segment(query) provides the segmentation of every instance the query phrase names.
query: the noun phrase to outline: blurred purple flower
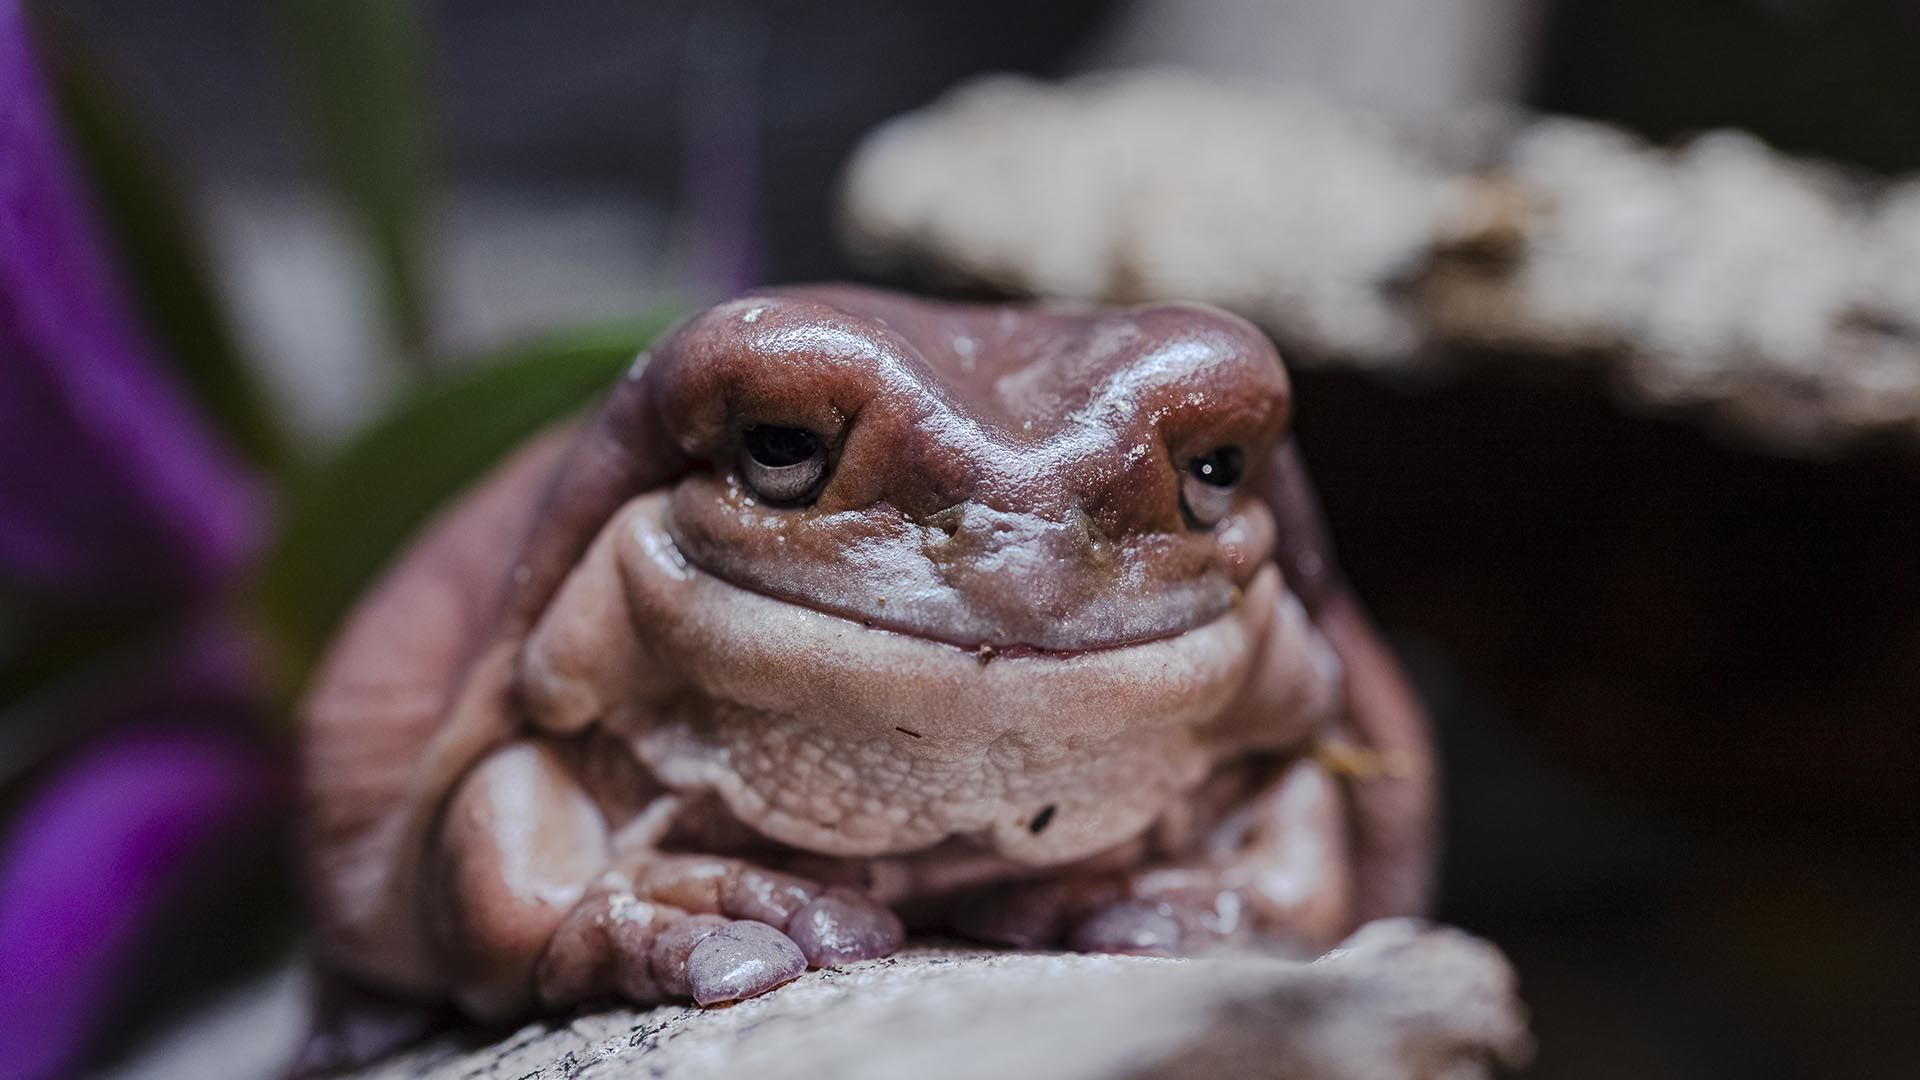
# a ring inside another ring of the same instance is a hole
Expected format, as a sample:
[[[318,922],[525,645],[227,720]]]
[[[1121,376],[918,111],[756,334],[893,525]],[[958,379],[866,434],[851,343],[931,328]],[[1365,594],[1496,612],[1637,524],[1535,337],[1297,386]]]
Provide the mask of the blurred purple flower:
[[[219,593],[250,556],[261,523],[251,482],[201,425],[150,349],[107,264],[65,153],[19,0],[0,0],[0,593],[18,591],[93,614],[116,608],[173,614],[162,645],[75,700],[41,706],[55,731],[106,730],[112,733],[35,770],[39,785],[18,798],[0,850],[0,1076],[33,1078],[75,1075],[87,1037],[117,987],[116,968],[191,854],[262,816],[274,792],[274,766],[247,732],[260,713],[244,633],[216,613]]]
[[[179,728],[133,732],[109,740],[44,783],[14,819],[0,873],[0,1074],[30,1080],[74,1075],[99,1004],[112,990],[114,968],[157,897],[172,883],[179,863],[220,836],[269,797],[268,771],[258,754],[231,738]]]
[[[186,597],[227,575],[246,555],[257,525],[249,485],[163,376],[107,268],[67,161],[18,0],[0,0],[0,464],[0,581],[73,599],[145,601]]]

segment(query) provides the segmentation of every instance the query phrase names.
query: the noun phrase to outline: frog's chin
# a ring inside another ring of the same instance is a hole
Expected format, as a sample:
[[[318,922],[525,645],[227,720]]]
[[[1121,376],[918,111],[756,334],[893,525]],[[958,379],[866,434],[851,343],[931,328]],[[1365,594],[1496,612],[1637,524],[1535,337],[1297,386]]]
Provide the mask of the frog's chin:
[[[630,739],[642,760],[672,788],[715,790],[743,822],[782,842],[832,855],[881,855],[925,849],[954,836],[975,836],[1004,856],[1030,863],[1055,863],[1092,854],[1139,833],[1223,757],[1259,744],[1299,739],[1300,733],[1267,714],[1248,725],[1242,704],[1256,668],[1263,688],[1269,665],[1254,663],[1290,625],[1276,571],[1263,569],[1228,613],[1176,636],[1095,651],[985,655],[921,637],[876,628],[738,586],[689,564],[673,543],[659,498],[642,497],[624,511],[613,541],[630,618],[642,645],[628,674]]]

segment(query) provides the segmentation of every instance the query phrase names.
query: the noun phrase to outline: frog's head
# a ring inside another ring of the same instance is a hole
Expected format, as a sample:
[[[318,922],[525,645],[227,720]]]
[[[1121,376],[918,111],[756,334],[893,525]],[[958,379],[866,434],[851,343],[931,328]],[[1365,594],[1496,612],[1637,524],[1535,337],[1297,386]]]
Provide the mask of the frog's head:
[[[1246,323],[1208,308],[1169,305],[1097,312],[948,305],[846,287],[771,292],[720,305],[671,334],[614,398],[605,430],[648,433],[645,446],[582,460],[612,475],[662,456],[674,459],[615,518],[529,647],[527,698],[567,730],[600,715],[623,717],[641,760],[672,786],[716,789],[739,819],[781,842],[841,856],[925,849],[950,837],[971,837],[1007,857],[1044,864],[1083,857],[1134,836],[1230,752],[1299,745],[1329,707],[1332,662],[1279,580],[1274,512],[1248,488],[1255,463],[1268,461],[1288,418],[1288,385],[1272,346]]]
[[[1272,344],[1249,324],[1218,310],[1188,304],[1082,311],[942,304],[847,286],[775,291],[722,304],[683,327],[657,350],[649,373],[660,411],[692,469],[672,490],[668,529],[689,563],[734,585],[878,628],[976,650],[1060,653],[1109,648],[1171,637],[1221,617],[1271,553],[1275,528],[1269,509],[1245,489],[1254,464],[1266,460],[1289,419],[1288,382]]]

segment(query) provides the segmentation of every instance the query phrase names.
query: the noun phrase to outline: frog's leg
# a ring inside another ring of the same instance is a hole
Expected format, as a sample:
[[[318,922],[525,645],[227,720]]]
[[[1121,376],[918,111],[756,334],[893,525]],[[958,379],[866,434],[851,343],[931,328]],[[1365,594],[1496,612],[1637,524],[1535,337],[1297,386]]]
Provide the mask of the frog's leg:
[[[599,793],[574,797],[607,811],[652,784],[657,798],[613,812],[617,827],[582,828],[577,841],[601,852],[593,870],[580,879],[571,908],[544,917],[546,948],[537,954],[531,990],[546,1006],[557,1006],[600,994],[617,993],[639,1003],[686,995],[704,1004],[752,996],[806,970],[891,953],[902,943],[902,926],[890,910],[861,896],[716,855],[658,849],[680,811],[675,798],[644,777],[621,739],[605,737],[607,720],[671,692],[672,673],[659,674],[635,635],[617,546],[623,516],[617,514],[568,578],[532,633],[521,658],[518,696],[531,724],[554,744],[574,746],[580,765],[572,786]]]
[[[483,1020],[507,1019],[523,1011],[531,1001],[533,967],[569,910],[580,902],[595,879],[607,869],[610,830],[602,814],[550,744],[522,740],[497,748],[460,782],[438,825],[429,857],[426,917],[456,1002],[468,1013]]]
[[[1025,947],[1061,945],[1084,951],[1184,953],[1255,935],[1319,951],[1346,933],[1351,900],[1345,810],[1339,786],[1319,762],[1309,757],[1288,761],[1239,807],[1215,821],[1193,850],[1175,859],[1149,862],[1132,870],[1063,874],[1044,880],[964,897],[951,912],[952,928],[970,938]]]
[[[1273,511],[1277,527],[1275,559],[1287,583],[1339,657],[1345,673],[1345,711],[1342,735],[1371,766],[1343,774],[1353,865],[1353,924],[1390,916],[1422,914],[1430,901],[1439,833],[1438,770],[1427,713],[1340,572],[1307,470],[1292,440],[1276,449],[1256,487]]]
[[[1291,762],[1250,803],[1215,826],[1198,853],[1184,860],[1148,866],[1123,877],[1121,896],[1084,914],[1068,931],[1067,944],[1081,951],[1196,951],[1216,942],[1254,935],[1319,953],[1348,931],[1352,900],[1352,875],[1344,802],[1339,785],[1319,761],[1305,758]]]
[[[524,1012],[536,999],[549,1007],[614,992],[642,1005],[684,995],[708,1005],[750,997],[788,981],[808,968],[891,953],[904,936],[893,913],[863,898],[717,856],[663,854],[616,832],[561,752],[549,741],[525,740],[500,747],[462,782],[439,825],[430,916],[457,1003],[477,1019],[504,1019]]]

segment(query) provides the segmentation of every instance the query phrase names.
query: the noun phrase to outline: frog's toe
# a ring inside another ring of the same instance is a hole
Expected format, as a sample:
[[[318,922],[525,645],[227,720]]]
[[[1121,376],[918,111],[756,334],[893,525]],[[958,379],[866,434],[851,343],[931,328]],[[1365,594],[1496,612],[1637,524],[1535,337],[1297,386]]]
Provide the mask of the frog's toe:
[[[808,960],[794,940],[766,923],[742,920],[727,923],[702,935],[686,955],[684,973],[690,996],[703,1007],[757,996],[794,979],[807,970]]]
[[[776,927],[786,927],[797,912],[819,897],[823,890],[821,886],[807,879],[739,863],[727,877],[725,885],[718,893],[719,913],[735,918],[760,922]]]
[[[890,909],[858,893],[835,889],[813,900],[793,915],[787,926],[787,934],[798,946],[811,967],[826,967],[885,956],[897,951],[904,941],[905,934],[902,922]]]

